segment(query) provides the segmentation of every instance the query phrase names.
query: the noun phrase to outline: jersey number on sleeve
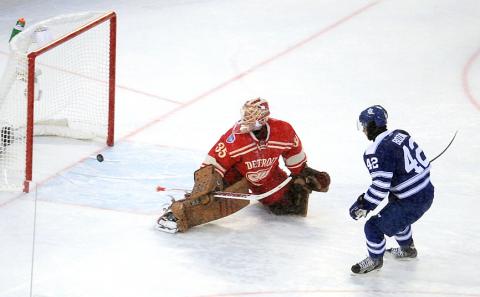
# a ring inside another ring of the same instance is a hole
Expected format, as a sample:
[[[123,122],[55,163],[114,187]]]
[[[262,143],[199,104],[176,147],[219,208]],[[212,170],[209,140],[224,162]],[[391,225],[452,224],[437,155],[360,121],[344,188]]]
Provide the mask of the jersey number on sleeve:
[[[408,173],[413,170],[417,173],[421,172],[427,167],[429,163],[427,159],[422,159],[421,155],[423,151],[417,146],[415,149],[415,142],[410,137],[409,142],[409,146],[404,145],[403,147],[404,155],[404,159],[405,171]]]
[[[226,156],[227,150],[224,143],[223,142],[219,142],[216,148],[215,149],[216,154],[217,152],[218,157],[223,158]]]
[[[370,171],[371,170],[378,168],[378,158],[374,157],[371,158],[367,159],[366,160],[366,165]]]

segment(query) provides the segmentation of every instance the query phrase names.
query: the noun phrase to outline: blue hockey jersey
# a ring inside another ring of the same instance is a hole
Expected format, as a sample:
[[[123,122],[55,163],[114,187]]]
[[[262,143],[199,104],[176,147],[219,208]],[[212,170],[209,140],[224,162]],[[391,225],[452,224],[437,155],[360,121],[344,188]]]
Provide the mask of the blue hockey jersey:
[[[377,136],[372,145],[368,147],[364,154],[364,160],[365,164],[368,169],[372,179],[372,183],[364,195],[364,199],[371,203],[373,207],[377,206],[390,192],[400,199],[408,199],[421,191],[430,185],[430,163],[422,150],[406,131],[400,130],[389,131],[387,130]]]

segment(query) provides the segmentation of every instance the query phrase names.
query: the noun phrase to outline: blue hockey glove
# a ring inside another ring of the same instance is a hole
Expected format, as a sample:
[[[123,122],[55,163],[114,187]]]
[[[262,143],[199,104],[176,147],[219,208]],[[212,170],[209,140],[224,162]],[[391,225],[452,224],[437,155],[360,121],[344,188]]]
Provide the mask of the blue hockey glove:
[[[370,210],[371,210],[368,206],[369,202],[364,199],[364,193],[362,193],[352,205],[349,210],[350,215],[354,220],[358,220],[360,218],[366,217]]]

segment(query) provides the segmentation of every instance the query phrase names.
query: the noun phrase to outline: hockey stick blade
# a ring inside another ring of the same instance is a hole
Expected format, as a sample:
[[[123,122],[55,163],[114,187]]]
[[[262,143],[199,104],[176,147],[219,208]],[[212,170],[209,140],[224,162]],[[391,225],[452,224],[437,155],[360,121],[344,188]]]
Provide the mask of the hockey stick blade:
[[[458,130],[457,130],[454,135],[450,142],[449,143],[442,152],[435,157],[430,161],[430,163],[434,161],[445,153],[448,148],[450,147],[454,140],[458,132]]]

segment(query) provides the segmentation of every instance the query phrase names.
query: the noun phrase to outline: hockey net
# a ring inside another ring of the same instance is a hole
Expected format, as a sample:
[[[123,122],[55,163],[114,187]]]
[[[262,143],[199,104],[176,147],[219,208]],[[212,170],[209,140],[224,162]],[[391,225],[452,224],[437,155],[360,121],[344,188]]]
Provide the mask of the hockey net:
[[[56,136],[80,139],[90,139],[105,141],[108,145],[113,146],[114,118],[115,53],[116,43],[116,13],[86,12],[55,17],[28,27],[10,41],[10,53],[6,68],[0,81],[0,190],[28,190],[26,181],[32,181],[33,151],[33,136]]]

